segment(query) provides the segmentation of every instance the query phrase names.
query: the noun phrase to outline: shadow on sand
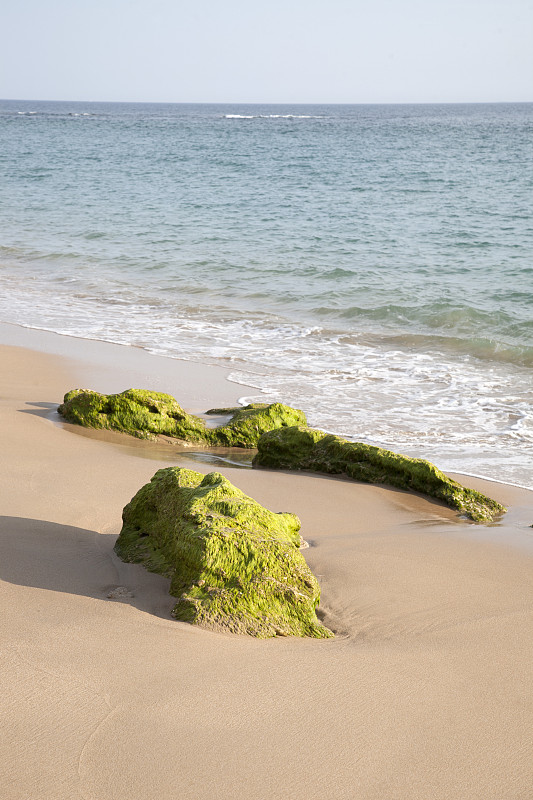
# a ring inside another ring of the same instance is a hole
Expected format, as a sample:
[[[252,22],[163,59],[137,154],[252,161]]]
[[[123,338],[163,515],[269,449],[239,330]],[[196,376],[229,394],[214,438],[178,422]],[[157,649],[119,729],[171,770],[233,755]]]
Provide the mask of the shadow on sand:
[[[9,583],[70,594],[84,596],[108,602],[124,602],[146,613],[169,619],[173,600],[168,593],[169,579],[147,572],[142,566],[122,563],[112,549],[117,537],[93,531],[42,520],[2,516],[0,520],[0,539],[2,554],[0,562],[0,579]]]

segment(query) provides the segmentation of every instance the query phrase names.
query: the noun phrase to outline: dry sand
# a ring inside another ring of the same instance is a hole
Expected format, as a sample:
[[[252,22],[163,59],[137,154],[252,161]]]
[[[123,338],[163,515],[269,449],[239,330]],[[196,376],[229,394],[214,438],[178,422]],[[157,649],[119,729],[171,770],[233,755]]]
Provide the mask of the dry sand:
[[[273,510],[290,510],[302,517],[302,533],[312,546],[303,553],[322,585],[321,617],[338,634],[334,640],[277,639],[264,641],[209,632],[171,620],[167,580],[121,562],[112,553],[123,505],[168,459],[207,473],[215,467],[183,456],[170,446],[152,449],[120,436],[105,441],[58,424],[54,410],[66,390],[82,384],[105,392],[147,385],[174,393],[191,411],[234,401],[247,391],[226,381],[224,371],[163,359],[139,351],[0,326],[3,340],[33,348],[1,347],[1,588],[2,738],[0,749],[0,796],[5,800],[145,800],[256,799],[501,800],[533,797],[532,639],[533,492],[463,478],[511,507],[502,524],[486,527],[466,523],[446,508],[410,494],[323,477],[221,467],[235,484]]]

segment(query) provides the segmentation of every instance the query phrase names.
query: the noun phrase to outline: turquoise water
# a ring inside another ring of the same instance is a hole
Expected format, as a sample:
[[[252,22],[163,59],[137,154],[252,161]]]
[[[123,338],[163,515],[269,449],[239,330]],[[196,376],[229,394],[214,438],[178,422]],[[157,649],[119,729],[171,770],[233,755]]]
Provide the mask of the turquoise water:
[[[281,400],[303,407],[313,425],[433,460],[441,466],[532,486],[533,400],[533,161],[532,156],[533,104],[384,106],[239,106],[58,103],[0,101],[0,319],[78,336],[137,345],[165,355],[227,365],[234,381],[247,383],[246,399]]]

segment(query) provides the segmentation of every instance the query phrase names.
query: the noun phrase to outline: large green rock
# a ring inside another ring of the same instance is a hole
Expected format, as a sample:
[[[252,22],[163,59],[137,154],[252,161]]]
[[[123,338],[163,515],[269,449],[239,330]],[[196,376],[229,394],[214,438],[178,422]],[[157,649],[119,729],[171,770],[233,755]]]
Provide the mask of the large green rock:
[[[447,476],[430,462],[397,454],[381,448],[357,442],[352,442],[324,432],[299,426],[264,433],[258,443],[258,452],[253,461],[253,465],[279,469],[309,470],[334,474],[342,474],[359,481],[380,484],[386,484],[403,489],[412,490],[437,499],[461,512],[474,521],[489,521],[507,510],[497,502],[476,491],[467,488]]]
[[[130,389],[118,394],[105,395],[91,390],[75,389],[65,395],[63,404],[59,406],[58,411],[67,421],[92,428],[103,428],[128,433],[138,438],[153,439],[159,434],[195,442],[205,442],[207,433],[203,421],[185,412],[172,396],[158,392]]]
[[[207,475],[176,467],[158,470],[148,485],[142,487],[123,511],[123,526],[114,549],[124,561],[144,564],[147,569],[171,578],[170,593],[178,598],[173,610],[176,619],[223,631],[247,634],[262,638],[280,635],[290,635],[326,638],[334,635],[317,620],[315,611],[320,595],[318,583],[300,552],[300,522],[294,514],[271,512],[236,488],[221,474],[214,472]]]
[[[279,403],[271,404],[251,404],[243,408],[211,409],[208,414],[231,415],[230,420],[224,425],[214,428],[208,428],[202,419],[187,413],[172,396],[158,392],[130,389],[118,394],[105,395],[91,390],[75,389],[67,393],[58,411],[67,421],[93,428],[102,428],[124,432],[139,438],[152,439],[162,435],[204,445],[255,448],[259,438],[264,432],[285,426],[306,425],[306,418],[302,412]]]

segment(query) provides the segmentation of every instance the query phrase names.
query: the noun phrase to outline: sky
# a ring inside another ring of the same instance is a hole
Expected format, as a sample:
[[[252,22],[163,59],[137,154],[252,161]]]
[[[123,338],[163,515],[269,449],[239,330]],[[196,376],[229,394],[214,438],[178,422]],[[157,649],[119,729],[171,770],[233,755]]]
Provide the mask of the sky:
[[[267,103],[388,103],[533,101],[533,0],[267,0],[37,0],[19,0],[3,4],[0,58],[0,97],[4,99],[160,102]]]

